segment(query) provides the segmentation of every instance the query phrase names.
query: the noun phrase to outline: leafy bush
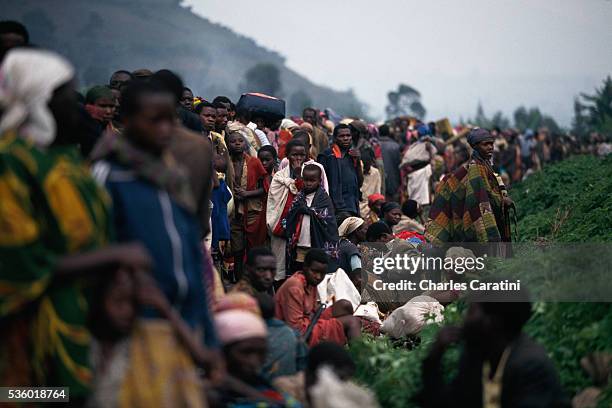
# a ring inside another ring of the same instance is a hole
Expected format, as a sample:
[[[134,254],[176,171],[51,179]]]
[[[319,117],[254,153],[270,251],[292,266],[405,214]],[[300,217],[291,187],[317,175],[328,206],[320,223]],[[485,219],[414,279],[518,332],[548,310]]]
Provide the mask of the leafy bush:
[[[524,181],[512,187],[510,193],[517,206],[519,222],[518,227],[521,241],[531,241],[539,237],[545,237],[560,242],[612,242],[612,176],[612,155],[602,159],[591,156],[577,156],[555,165],[545,167],[543,171],[533,174]]]

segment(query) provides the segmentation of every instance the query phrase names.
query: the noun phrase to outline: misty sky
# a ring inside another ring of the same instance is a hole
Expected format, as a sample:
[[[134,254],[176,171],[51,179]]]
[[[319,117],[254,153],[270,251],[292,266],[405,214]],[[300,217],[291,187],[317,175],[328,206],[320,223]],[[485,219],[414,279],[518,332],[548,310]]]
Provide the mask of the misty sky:
[[[284,0],[184,0],[197,13],[254,39],[262,46],[277,51],[286,57],[288,66],[317,83],[340,89],[353,88],[358,96],[367,103],[373,116],[382,119],[388,91],[402,81],[420,90],[430,121],[447,115],[453,120],[473,116],[480,100],[489,117],[498,109],[510,115],[518,105],[537,106],[544,112],[553,115],[563,126],[571,123],[573,98],[581,92],[592,92],[612,70],[612,0],[312,0],[308,1]]]

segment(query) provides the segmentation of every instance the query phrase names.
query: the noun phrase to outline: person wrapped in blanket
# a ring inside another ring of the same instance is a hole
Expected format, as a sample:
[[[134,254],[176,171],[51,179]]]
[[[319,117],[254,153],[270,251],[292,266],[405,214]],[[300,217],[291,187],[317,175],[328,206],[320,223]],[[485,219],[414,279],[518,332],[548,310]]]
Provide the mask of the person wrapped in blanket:
[[[0,71],[0,221],[0,334],[0,386],[70,386],[70,400],[77,406],[82,404],[90,393],[93,377],[89,356],[91,334],[86,325],[94,275],[104,275],[120,268],[131,270],[147,270],[152,260],[140,244],[109,245],[113,236],[109,197],[93,180],[78,151],[77,140],[78,109],[73,79],[75,70],[65,59],[51,52],[32,49],[15,49],[8,53]]]
[[[513,204],[500,178],[494,173],[491,162],[494,146],[494,138],[487,129],[477,128],[468,133],[467,140],[473,150],[470,160],[445,177],[437,187],[433,203],[429,212],[429,219],[426,226],[425,238],[435,245],[451,242],[509,242],[511,238],[510,233],[510,226],[506,218],[507,209]]]
[[[274,175],[271,182],[267,200],[266,223],[270,232],[271,248],[276,257],[277,263],[275,280],[278,281],[284,280],[287,276],[286,266],[286,217],[292,204],[294,198],[303,187],[302,177],[302,173],[301,169],[306,158],[306,148],[301,141],[291,140],[286,145],[287,160],[284,167],[281,164],[281,168]]]
[[[349,340],[360,336],[361,331],[361,324],[359,319],[353,315],[353,306],[348,300],[340,300],[334,303],[332,307],[324,309],[318,305],[316,288],[327,272],[330,261],[326,252],[321,249],[311,249],[306,255],[302,270],[293,274],[280,288],[275,297],[275,314],[276,318],[284,321],[290,326],[301,333],[309,345],[313,346],[323,341],[330,341],[344,346]]]
[[[294,198],[286,218],[286,232],[287,236],[286,257],[286,267],[289,272],[301,269],[304,257],[309,248],[320,248],[325,250],[327,254],[334,259],[338,259],[338,231],[332,201],[329,196],[326,184],[326,177],[322,165],[312,160],[304,164],[302,171],[303,190],[298,193]]]

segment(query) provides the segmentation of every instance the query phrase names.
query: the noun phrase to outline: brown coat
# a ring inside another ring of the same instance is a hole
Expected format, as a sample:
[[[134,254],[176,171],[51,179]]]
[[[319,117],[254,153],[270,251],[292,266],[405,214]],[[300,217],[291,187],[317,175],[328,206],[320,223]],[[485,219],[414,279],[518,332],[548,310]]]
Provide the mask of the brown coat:
[[[201,227],[203,237],[209,233],[210,229],[210,198],[212,186],[212,149],[210,141],[205,137],[188,129],[179,124],[172,144],[170,150],[177,162],[185,166],[189,174],[190,182],[196,203],[197,216]]]

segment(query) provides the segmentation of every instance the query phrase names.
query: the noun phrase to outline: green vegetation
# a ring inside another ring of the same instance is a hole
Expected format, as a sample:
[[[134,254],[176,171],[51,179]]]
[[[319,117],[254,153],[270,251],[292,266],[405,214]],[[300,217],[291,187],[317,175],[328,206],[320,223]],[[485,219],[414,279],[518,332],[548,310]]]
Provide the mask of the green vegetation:
[[[512,188],[511,194],[518,207],[518,224],[522,242],[612,242],[612,157],[601,159],[589,156],[573,158],[545,169]],[[534,314],[525,331],[546,348],[558,369],[560,379],[568,396],[572,397],[588,386],[593,386],[592,381],[580,366],[580,359],[590,353],[597,351],[612,351],[612,303],[545,303],[539,302],[534,304]],[[357,380],[374,390],[382,406],[387,407],[419,406],[415,399],[421,387],[421,364],[440,327],[437,323],[425,327],[420,336],[420,343],[411,349],[392,344],[387,338],[366,338],[351,346],[351,352],[358,366]],[[445,323],[454,324],[461,322],[462,303],[448,306],[445,311]],[[612,406],[612,385],[608,384],[599,403],[600,408]],[[499,269],[506,271],[526,267],[520,260],[510,260],[498,265]],[[457,360],[459,350],[455,348],[449,352],[446,363],[451,367]],[[540,260],[549,255],[543,251]],[[452,377],[452,369],[448,369],[448,376]],[[530,273],[526,270],[519,273]]]
[[[612,242],[612,170],[612,156],[602,159],[590,156],[577,156],[555,165],[546,167],[543,171],[532,175],[528,179],[512,188],[510,193],[517,206],[519,219],[518,228],[521,241],[532,241],[539,238],[559,242]]]

